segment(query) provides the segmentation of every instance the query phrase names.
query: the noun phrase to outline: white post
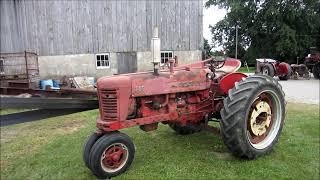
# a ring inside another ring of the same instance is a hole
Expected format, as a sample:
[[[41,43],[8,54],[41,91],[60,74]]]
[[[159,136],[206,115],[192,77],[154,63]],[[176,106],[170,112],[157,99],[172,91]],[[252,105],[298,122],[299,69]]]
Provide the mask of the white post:
[[[236,24],[236,38],[235,51],[235,57],[237,60],[237,54],[238,46],[237,48],[238,40],[238,27]]]

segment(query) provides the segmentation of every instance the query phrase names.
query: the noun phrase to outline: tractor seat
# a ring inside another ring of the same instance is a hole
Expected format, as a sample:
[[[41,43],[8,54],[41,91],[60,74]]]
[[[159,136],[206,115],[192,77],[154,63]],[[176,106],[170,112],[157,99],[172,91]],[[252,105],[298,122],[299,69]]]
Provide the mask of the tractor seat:
[[[216,77],[220,77],[226,74],[229,74],[237,71],[241,66],[241,61],[237,59],[231,58],[227,58],[225,61],[224,66],[220,68],[215,70]]]

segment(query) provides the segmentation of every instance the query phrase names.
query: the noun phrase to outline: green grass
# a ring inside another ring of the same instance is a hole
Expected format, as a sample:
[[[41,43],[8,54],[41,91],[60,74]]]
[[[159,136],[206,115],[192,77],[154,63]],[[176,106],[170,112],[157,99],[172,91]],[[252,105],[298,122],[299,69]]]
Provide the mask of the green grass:
[[[36,110],[34,109],[0,109],[0,115],[5,115],[15,113],[23,112],[32,110]]]
[[[247,67],[249,68],[246,67],[240,67],[240,70],[239,68],[238,72],[247,73],[255,73],[255,67]],[[248,70],[249,69],[249,72]]]
[[[240,178],[247,179],[319,179],[319,147],[320,134],[319,125],[319,109],[318,105],[294,104],[289,104],[285,126],[279,142],[270,154],[251,161],[241,160],[230,155],[219,135],[203,132],[186,136],[177,135],[167,126],[161,124],[157,131],[145,133],[137,127],[124,130],[133,140],[136,146],[136,157],[129,171],[114,179],[214,179],[236,179]],[[45,120],[5,127],[1,127],[1,179],[96,179],[85,166],[82,159],[82,146],[85,139],[95,128],[95,119],[98,111],[94,110],[65,116],[52,118]]]

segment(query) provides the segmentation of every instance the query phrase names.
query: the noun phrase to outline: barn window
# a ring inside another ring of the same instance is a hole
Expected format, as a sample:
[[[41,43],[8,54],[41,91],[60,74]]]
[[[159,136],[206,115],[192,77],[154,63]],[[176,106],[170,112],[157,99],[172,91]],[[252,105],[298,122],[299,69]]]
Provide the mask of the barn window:
[[[169,60],[170,59],[174,58],[173,57],[173,51],[161,51],[161,64],[167,63]]]
[[[0,59],[0,74],[4,74],[4,60],[2,59]]]
[[[109,53],[104,53],[102,54],[96,54],[96,68],[99,69],[110,68],[110,66]]]

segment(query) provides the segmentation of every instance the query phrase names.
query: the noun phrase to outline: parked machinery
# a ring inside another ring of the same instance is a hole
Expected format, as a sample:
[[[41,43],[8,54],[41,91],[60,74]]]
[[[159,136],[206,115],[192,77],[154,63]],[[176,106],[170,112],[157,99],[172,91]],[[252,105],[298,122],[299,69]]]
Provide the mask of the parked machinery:
[[[292,78],[297,80],[300,77],[307,79],[310,79],[310,74],[308,68],[305,64],[291,64],[292,74],[291,76]]]
[[[260,58],[262,59],[256,59],[256,74],[260,74],[267,75],[271,77],[278,76],[280,80],[287,80],[290,78],[292,71],[290,65],[284,62],[280,62],[276,60],[270,59]]]
[[[278,140],[282,129],[285,116],[285,103],[284,94],[279,83],[269,76],[261,75],[254,75],[248,77],[244,74],[236,72],[241,65],[239,60],[230,58],[219,61],[211,58],[206,60],[187,65],[174,67],[174,60],[170,60],[169,69],[165,70],[155,68],[153,72],[146,72],[116,75],[98,79],[97,86],[99,101],[99,116],[97,120],[97,131],[91,134],[85,144],[83,154],[85,164],[98,178],[108,178],[119,175],[127,170],[134,159],[135,147],[131,139],[125,134],[118,131],[122,129],[135,126],[139,126],[144,131],[156,130],[159,123],[166,124],[179,134],[191,134],[203,130],[213,118],[220,121],[222,139],[232,154],[241,158],[252,159],[270,152]],[[267,62],[268,70],[272,72],[275,68],[282,69],[276,72],[283,77],[289,73],[288,66],[280,63],[276,66]]]
[[[320,55],[319,50],[315,47],[311,47],[310,50],[310,55],[309,53],[307,57],[305,57],[305,59],[304,63],[313,74],[316,79],[320,79]]]

